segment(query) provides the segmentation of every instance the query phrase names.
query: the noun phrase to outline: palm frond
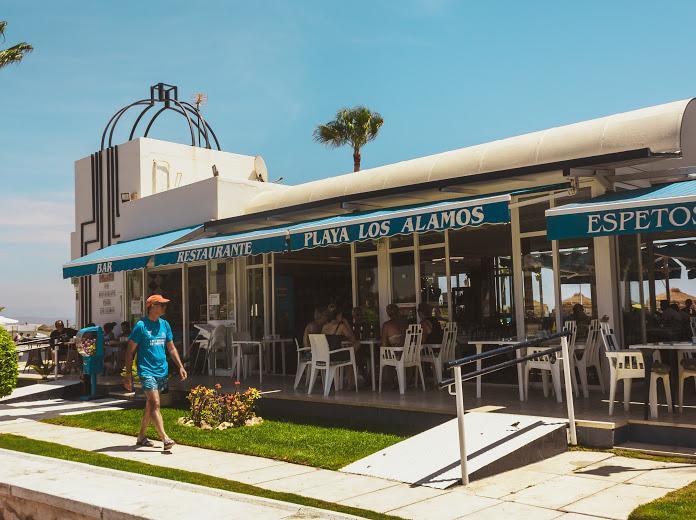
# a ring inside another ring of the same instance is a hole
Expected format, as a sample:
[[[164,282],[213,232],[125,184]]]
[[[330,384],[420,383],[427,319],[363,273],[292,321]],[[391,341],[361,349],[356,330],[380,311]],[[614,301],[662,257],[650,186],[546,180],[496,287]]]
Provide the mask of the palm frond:
[[[0,68],[13,63],[18,63],[23,59],[24,55],[33,51],[33,47],[29,44],[25,42],[22,42],[4,50],[0,50]]]
[[[0,20],[0,36],[2,39],[2,41],[5,41],[5,36],[4,36],[6,25],[7,27],[7,21],[4,21]]]

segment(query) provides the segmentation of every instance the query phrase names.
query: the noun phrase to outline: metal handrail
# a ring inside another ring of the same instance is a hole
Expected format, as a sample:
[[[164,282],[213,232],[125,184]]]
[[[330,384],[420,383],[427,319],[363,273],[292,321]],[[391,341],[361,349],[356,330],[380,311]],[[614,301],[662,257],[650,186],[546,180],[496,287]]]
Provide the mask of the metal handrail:
[[[513,343],[502,347],[477,354],[449,361],[445,363],[445,368],[453,368],[456,366],[461,366],[471,362],[512,352],[519,349],[540,346],[547,341],[560,338],[566,336],[570,336],[572,332],[566,331],[561,331],[561,332],[540,338],[536,338],[517,343]]]
[[[551,347],[545,350],[496,364],[492,366],[483,368],[479,370],[472,372],[466,374],[461,378],[462,382],[468,381],[477,377],[481,376],[507,368],[526,361],[539,358],[549,354],[561,351],[563,347],[559,346]],[[452,386],[455,380],[454,378],[450,378],[443,380],[440,384],[440,389]]]
[[[570,444],[577,445],[577,437],[574,408],[571,384],[571,372],[572,368],[567,337],[572,334],[568,331],[564,331],[545,337],[526,341],[492,350],[486,353],[478,354],[451,361],[445,364],[446,368],[452,368],[455,376],[440,382],[440,388],[450,387],[454,385],[455,390],[460,456],[460,465],[463,485],[468,485],[469,481],[464,429],[465,429],[465,416],[463,390],[462,382],[493,372],[554,353],[561,351],[567,404],[570,435]],[[546,342],[560,338],[561,345],[556,346],[550,346],[541,351],[526,355],[475,371],[462,376],[462,366],[471,362],[506,353],[514,352],[519,349],[542,346]],[[556,361],[554,356],[552,362]]]

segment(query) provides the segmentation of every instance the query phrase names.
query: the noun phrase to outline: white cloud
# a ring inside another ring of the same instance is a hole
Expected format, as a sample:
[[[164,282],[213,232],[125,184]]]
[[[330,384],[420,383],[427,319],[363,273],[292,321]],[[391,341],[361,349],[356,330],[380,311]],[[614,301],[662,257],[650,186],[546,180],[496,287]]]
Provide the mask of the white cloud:
[[[74,229],[74,203],[71,195],[60,193],[49,195],[42,194],[38,195],[14,194],[4,194],[5,203],[0,207],[0,243],[7,244],[14,244],[18,243],[35,245],[69,243],[69,233]]]

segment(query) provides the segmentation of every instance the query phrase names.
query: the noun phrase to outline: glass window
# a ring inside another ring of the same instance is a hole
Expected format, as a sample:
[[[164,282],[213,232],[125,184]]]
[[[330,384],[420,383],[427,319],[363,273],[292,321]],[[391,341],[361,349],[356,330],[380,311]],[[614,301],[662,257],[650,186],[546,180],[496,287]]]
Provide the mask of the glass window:
[[[397,304],[401,309],[404,316],[408,318],[410,322],[415,322],[415,309],[416,301],[414,253],[410,251],[391,253],[391,274],[392,296],[392,302]]]
[[[528,232],[541,231],[546,229],[545,210],[549,209],[549,201],[542,201],[544,202],[519,207],[520,231],[523,233]],[[539,194],[535,194],[534,197],[539,197]]]
[[[639,254],[644,255],[644,250],[640,246],[640,240],[638,235],[628,235],[618,237],[619,245],[619,296],[622,313],[624,337],[624,345],[640,343],[644,341],[642,322],[644,318],[646,300],[641,283],[641,279],[647,278],[646,273],[641,273]]]
[[[264,316],[264,282],[263,278],[264,268],[254,268],[252,269],[247,269],[247,294],[249,326],[249,332],[252,339],[261,339],[264,335],[265,331]]]
[[[195,326],[195,324],[207,323],[207,310],[206,299],[207,295],[206,290],[206,265],[196,265],[187,267],[188,289],[188,323],[189,343],[198,335],[199,331]]]
[[[442,244],[444,245],[445,239],[443,232],[438,232],[432,231],[434,232],[430,232],[424,233],[419,235],[419,245],[423,245]]]
[[[208,295],[209,316],[211,320],[231,320],[234,322],[236,317],[234,293],[234,267],[232,261],[217,260],[211,262],[209,268]]]
[[[597,296],[595,280],[594,255],[593,240],[584,239],[577,241],[560,241],[559,246],[559,260],[561,299],[561,308],[563,321],[572,320],[577,323],[577,340],[582,342],[586,339],[591,319],[597,318]]]
[[[263,264],[263,256],[264,255],[260,254],[259,255],[255,255],[246,257],[247,263],[247,265],[258,265]]]
[[[458,332],[472,339],[498,339],[515,335],[513,321],[511,263],[511,242],[509,225],[499,225],[467,230],[449,231],[450,255],[450,275],[453,318],[458,324]]]
[[[447,299],[448,291],[446,273],[446,261],[444,248],[434,248],[432,249],[425,249],[420,251],[420,301],[429,304],[434,310],[437,317],[441,317],[446,320],[449,320]]]
[[[376,252],[377,248],[378,240],[369,240],[365,241],[355,242],[355,253],[368,252]]]
[[[359,331],[362,337],[368,337],[373,338],[378,336],[379,328],[379,296],[378,273],[378,260],[376,255],[361,257],[356,258],[357,290],[357,306],[361,309],[363,321],[363,330]]]
[[[126,271],[126,320],[133,326],[144,315],[143,278],[143,270]]]
[[[413,234],[406,235],[400,235],[394,236],[390,238],[390,249],[396,249],[406,247],[412,247],[414,244]]]
[[[525,331],[528,336],[534,336],[543,331],[548,332],[555,330],[555,305],[552,245],[543,237],[521,239],[522,253],[523,295],[525,322]]]

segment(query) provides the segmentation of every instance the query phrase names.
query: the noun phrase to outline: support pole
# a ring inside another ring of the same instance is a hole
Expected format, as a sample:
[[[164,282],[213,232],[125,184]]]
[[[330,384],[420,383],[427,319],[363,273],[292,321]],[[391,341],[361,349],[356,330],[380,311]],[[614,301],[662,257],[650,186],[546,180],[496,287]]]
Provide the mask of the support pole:
[[[460,458],[460,463],[462,483],[465,486],[469,484],[469,479],[467,467],[467,457],[465,443],[464,404],[462,382],[461,366],[454,366],[454,379],[456,400],[458,427]]]
[[[573,392],[571,380],[571,370],[573,370],[572,364],[569,355],[568,341],[567,336],[562,336],[561,339],[562,354],[563,370],[569,423],[570,435],[570,445],[577,445],[577,436],[575,418],[573,396]]]

